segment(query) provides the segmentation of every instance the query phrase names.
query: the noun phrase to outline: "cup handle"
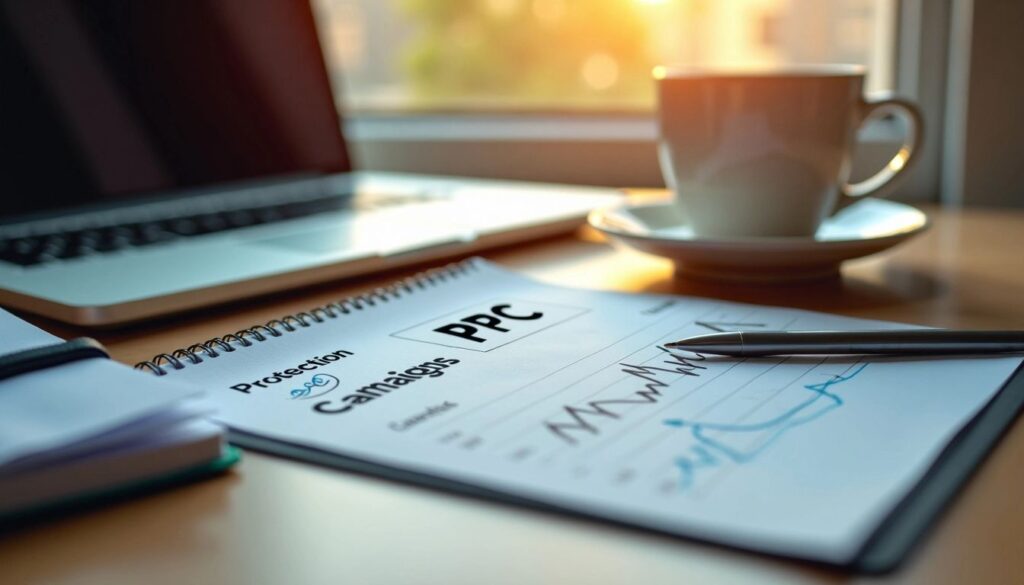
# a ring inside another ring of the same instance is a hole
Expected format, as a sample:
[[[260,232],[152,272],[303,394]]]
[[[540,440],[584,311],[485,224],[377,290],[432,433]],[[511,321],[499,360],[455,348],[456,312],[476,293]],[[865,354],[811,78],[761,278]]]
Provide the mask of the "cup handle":
[[[918,157],[917,151],[923,137],[923,122],[921,114],[916,105],[905,100],[886,95],[870,99],[866,99],[861,102],[861,125],[870,120],[890,113],[903,119],[906,124],[907,131],[900,149],[884,167],[872,176],[860,182],[844,184],[841,189],[842,196],[837,207],[842,208],[868,195],[883,197],[887,195],[895,184],[893,180],[900,174],[907,170]]]

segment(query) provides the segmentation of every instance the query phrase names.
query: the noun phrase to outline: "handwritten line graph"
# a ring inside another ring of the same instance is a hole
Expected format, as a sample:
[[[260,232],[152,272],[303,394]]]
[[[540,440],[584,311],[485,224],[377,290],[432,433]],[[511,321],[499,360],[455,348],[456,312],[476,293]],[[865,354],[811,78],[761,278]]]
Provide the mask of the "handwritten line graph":
[[[732,380],[748,360],[719,362],[712,367],[703,355],[664,348],[660,343],[705,330],[719,330],[736,327],[786,329],[796,317],[789,315],[779,318],[751,309],[740,311],[723,310],[722,305],[674,305],[654,323],[646,323],[622,337],[607,340],[581,355],[573,355],[570,363],[434,425],[426,425],[420,432],[434,437],[443,444],[549,468],[570,457],[587,457],[586,467],[593,469],[624,466],[633,469],[636,459],[619,462],[624,453],[651,439],[651,422],[670,415],[680,402],[705,402],[711,394],[702,394],[705,388],[717,388],[724,379]],[[752,382],[773,366],[766,360],[748,369]],[[674,432],[655,423],[663,440],[670,440]],[[500,411],[499,403],[509,400],[516,396],[513,406]],[[664,444],[670,458],[674,449],[671,444]],[[742,390],[747,384],[738,379],[734,382]]]
[[[685,491],[692,486],[700,470],[722,466],[727,463],[742,464],[752,461],[770,445],[789,430],[811,422],[842,406],[844,402],[840,396],[828,390],[836,385],[853,379],[867,367],[867,363],[853,364],[843,373],[834,375],[824,382],[807,384],[802,387],[811,392],[810,396],[776,416],[762,421],[751,423],[721,423],[696,421],[677,418],[663,420],[663,424],[670,427],[690,430],[691,436],[696,442],[685,455],[678,456],[675,460],[675,466],[679,473],[679,487]],[[729,443],[740,437],[755,433],[767,434],[750,449]]]
[[[539,378],[528,382],[487,402],[485,402],[454,417],[450,417],[430,430],[435,432],[444,427],[449,426],[480,411],[490,408],[520,392],[534,387],[545,380],[575,366],[579,363],[604,351],[617,346],[657,326],[661,322],[653,322],[642,326],[632,331],[627,335],[612,341],[587,353],[573,361]],[[499,417],[487,422],[482,428],[490,429],[499,424],[507,421],[528,410],[547,399],[545,395],[529,402],[509,412],[503,412]],[[594,376],[598,375],[600,371],[595,371],[576,380],[572,383],[560,389],[562,391],[583,383]],[[644,343],[640,347],[620,359],[625,359],[649,346]],[[669,331],[670,335],[676,331],[681,330],[686,327],[686,323]]]
[[[627,395],[612,398],[588,399],[581,405],[563,405],[556,416],[545,419],[542,425],[551,435],[560,439],[563,444],[574,446],[580,443],[579,438],[570,433],[584,433],[594,436],[600,435],[599,429],[592,418],[620,419],[623,415],[613,407],[627,407],[642,404],[655,404],[661,401],[661,391],[670,387],[678,380],[689,377],[699,377],[706,373],[707,366],[701,364],[707,357],[695,352],[674,352],[662,346],[655,346],[662,354],[638,365],[621,362],[617,364],[624,378],[616,381],[641,379],[642,388]],[[766,323],[742,322],[749,317],[741,315],[740,320],[720,321],[694,320],[693,325],[723,332],[718,326],[766,327]],[[796,317],[786,321],[780,328],[786,329]],[[730,368],[746,360],[732,361]],[[652,361],[658,361],[656,366],[647,365]],[[715,378],[727,372],[718,371]],[[675,378],[666,380],[666,374]]]
[[[610,371],[624,372],[618,371],[624,360],[646,364],[664,357],[669,350],[646,342],[630,348],[628,353],[616,357],[613,363],[605,368],[597,369],[567,384],[542,395],[510,412],[505,413],[481,426],[479,432],[486,430],[492,431],[495,427],[516,421],[521,414],[523,418],[532,417],[535,408],[542,407],[543,403],[555,400],[557,396],[569,390],[579,387],[589,387],[586,383]],[[511,443],[520,441],[526,433],[539,429],[536,420],[530,420],[515,431],[508,433],[505,437],[490,441],[494,449],[502,449]],[[596,386],[584,396],[579,396],[578,400],[587,400],[606,391],[611,387],[634,377],[626,374]],[[656,336],[657,340],[677,339],[682,332],[692,327],[693,321],[684,321],[667,328]],[[637,333],[602,348],[601,351],[623,344]],[[657,355],[646,357],[638,357],[653,348],[657,348]],[[558,440],[559,446],[573,445],[572,441]],[[547,436],[551,436],[550,431],[542,424],[539,428]],[[716,310],[703,311],[703,315],[715,314]],[[533,383],[514,391],[537,386]],[[590,357],[599,353],[594,351],[586,357]],[[514,453],[523,453],[517,448]]]
[[[672,352],[663,347],[658,348],[669,356],[657,365],[635,365],[624,363],[619,364],[623,374],[643,380],[642,389],[637,390],[626,396],[592,400],[587,401],[584,406],[566,405],[562,407],[562,412],[569,420],[547,420],[543,422],[544,427],[554,435],[571,444],[577,444],[578,440],[571,432],[583,432],[595,435],[599,434],[598,427],[588,419],[596,417],[618,419],[622,416],[615,407],[657,403],[662,398],[662,390],[670,386],[671,382],[659,377],[665,374],[699,377],[707,367],[698,363],[706,359],[703,355],[697,353],[687,356]]]

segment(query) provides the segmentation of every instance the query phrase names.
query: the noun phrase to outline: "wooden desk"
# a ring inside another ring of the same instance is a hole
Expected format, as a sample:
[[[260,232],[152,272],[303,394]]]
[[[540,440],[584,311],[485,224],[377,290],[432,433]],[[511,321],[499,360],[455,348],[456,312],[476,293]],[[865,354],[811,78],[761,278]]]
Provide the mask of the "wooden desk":
[[[808,566],[615,527],[471,499],[251,453],[234,472],[222,478],[35,527],[0,540],[0,583],[401,583],[681,583],[746,582],[769,583],[868,581],[911,583],[1024,583],[1024,422],[1018,421],[931,533],[917,554],[898,572],[880,579],[859,578]],[[850,315],[952,327],[1024,329],[1024,213],[1003,211],[941,211],[929,208],[935,224],[929,232],[898,249],[847,265],[842,281],[778,288],[723,287],[674,279],[669,262],[608,247],[595,232],[491,252],[485,256],[530,275],[563,284],[628,291],[672,292],[822,310]],[[376,287],[412,271],[329,285],[211,310],[123,331],[95,333],[119,360],[130,363],[164,351]],[[41,321],[42,326],[64,336],[84,333]]]

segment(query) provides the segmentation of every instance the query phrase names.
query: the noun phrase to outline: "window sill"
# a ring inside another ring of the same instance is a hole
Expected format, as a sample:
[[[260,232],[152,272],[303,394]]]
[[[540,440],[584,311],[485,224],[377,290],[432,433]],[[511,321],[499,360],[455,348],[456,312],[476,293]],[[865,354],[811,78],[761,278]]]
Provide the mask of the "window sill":
[[[346,122],[345,131],[361,169],[624,187],[664,187],[656,156],[657,126],[654,116],[645,114],[573,114],[363,114],[351,116]],[[854,180],[884,165],[899,147],[902,132],[893,121],[873,121],[862,131],[854,162]]]

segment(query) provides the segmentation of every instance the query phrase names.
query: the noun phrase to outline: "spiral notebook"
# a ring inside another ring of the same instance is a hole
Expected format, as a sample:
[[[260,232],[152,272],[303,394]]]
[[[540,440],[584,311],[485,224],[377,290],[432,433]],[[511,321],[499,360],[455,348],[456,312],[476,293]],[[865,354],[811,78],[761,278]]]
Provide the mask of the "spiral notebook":
[[[475,258],[396,283],[389,287],[163,354],[137,367],[203,387],[219,421],[230,427],[232,441],[243,446],[406,481],[612,521],[735,547],[872,571],[889,569],[903,557],[1019,410],[1024,394],[1020,375],[1007,383],[1021,364],[1020,357],[888,359],[834,356],[732,359],[668,350],[660,344],[691,334],[739,328],[800,329],[880,329],[896,324],[708,299],[581,290],[540,283]]]

